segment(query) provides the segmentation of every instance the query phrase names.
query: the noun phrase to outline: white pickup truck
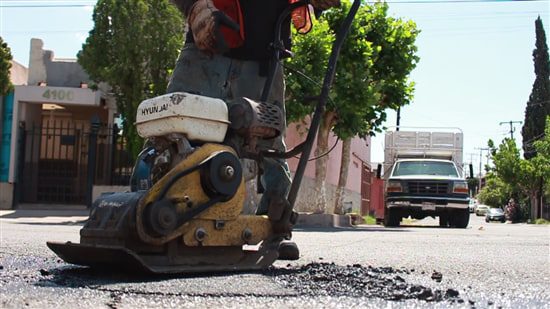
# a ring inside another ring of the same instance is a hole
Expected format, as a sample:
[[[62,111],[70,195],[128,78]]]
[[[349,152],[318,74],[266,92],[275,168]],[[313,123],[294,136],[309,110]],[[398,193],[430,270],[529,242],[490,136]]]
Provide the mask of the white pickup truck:
[[[385,133],[385,192],[384,225],[389,226],[399,226],[401,219],[409,216],[415,219],[422,219],[428,216],[439,217],[440,226],[448,226],[462,228],[466,228],[469,222],[469,212],[468,208],[469,198],[468,186],[462,174],[462,132],[393,131]]]

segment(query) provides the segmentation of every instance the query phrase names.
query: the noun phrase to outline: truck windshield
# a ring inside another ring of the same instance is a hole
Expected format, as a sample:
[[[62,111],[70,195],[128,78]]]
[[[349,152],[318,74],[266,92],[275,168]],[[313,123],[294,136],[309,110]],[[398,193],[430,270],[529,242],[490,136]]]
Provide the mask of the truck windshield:
[[[456,169],[451,162],[420,161],[404,161],[402,162],[398,162],[393,172],[393,176],[425,175],[432,175],[452,177],[458,177]]]

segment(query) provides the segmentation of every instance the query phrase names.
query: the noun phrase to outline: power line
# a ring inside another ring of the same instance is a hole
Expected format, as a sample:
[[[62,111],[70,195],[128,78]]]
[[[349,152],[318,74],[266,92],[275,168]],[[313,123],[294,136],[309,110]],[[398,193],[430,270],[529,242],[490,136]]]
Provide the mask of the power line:
[[[541,106],[545,104],[550,102],[550,100],[547,100],[543,101],[535,102],[531,103],[529,102],[528,101],[527,106],[536,106],[540,105]]]
[[[88,7],[92,7],[95,5],[93,4],[53,4],[49,5],[0,5],[0,8],[77,8]]]
[[[548,0],[432,0],[434,1],[426,0],[414,0],[412,1],[386,1],[386,3],[391,4],[445,4],[468,3],[509,3],[532,2],[542,2]],[[7,3],[0,4],[0,8],[64,8],[87,7],[94,6],[96,1],[90,1],[90,4],[66,4],[60,1],[25,1],[31,3],[26,5],[24,4],[5,4]],[[42,3],[44,2],[51,2],[48,4],[31,4],[34,3]],[[20,3],[19,1],[16,3]]]
[[[492,148],[476,147],[475,150],[479,150],[479,178],[481,181],[482,171],[482,162],[483,164],[482,157],[483,151],[487,151],[487,167],[489,164],[490,154],[489,152],[491,149]],[[480,184],[480,190],[481,188],[481,182]]]
[[[534,143],[545,136],[545,133],[542,133],[538,135],[529,140],[522,142],[528,147],[530,147],[534,145]]]
[[[447,4],[447,3],[451,4],[456,3],[500,3],[509,2],[507,3],[514,2],[516,3],[521,2],[545,2],[548,0],[446,0],[448,1],[442,0],[432,0],[434,1],[426,0],[420,0],[414,1],[385,1],[386,3],[391,4]]]
[[[56,8],[60,7],[62,8],[83,7],[87,7],[94,6],[98,1],[86,0],[80,0],[72,1],[62,0],[58,1],[50,0],[43,1],[35,0],[11,1],[1,1],[0,8]]]

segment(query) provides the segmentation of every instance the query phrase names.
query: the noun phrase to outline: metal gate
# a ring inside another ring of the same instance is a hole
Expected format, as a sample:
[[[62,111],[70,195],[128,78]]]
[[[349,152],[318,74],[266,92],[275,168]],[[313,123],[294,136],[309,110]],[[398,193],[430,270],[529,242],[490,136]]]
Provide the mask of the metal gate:
[[[43,119],[41,125],[20,126],[20,132],[18,156],[18,179],[15,192],[17,203],[81,204],[90,205],[92,196],[93,185],[128,185],[134,161],[133,157],[126,150],[127,144],[116,125],[110,126],[97,122],[81,121],[58,117],[57,119]]]
[[[371,174],[372,174],[368,165],[362,163],[361,180],[361,215],[369,215],[373,212],[370,208],[371,204]]]
[[[33,124],[29,127],[23,129],[20,142],[19,161],[19,202],[26,203],[85,204],[88,155],[89,123],[57,119],[53,121],[43,121],[42,125]]]

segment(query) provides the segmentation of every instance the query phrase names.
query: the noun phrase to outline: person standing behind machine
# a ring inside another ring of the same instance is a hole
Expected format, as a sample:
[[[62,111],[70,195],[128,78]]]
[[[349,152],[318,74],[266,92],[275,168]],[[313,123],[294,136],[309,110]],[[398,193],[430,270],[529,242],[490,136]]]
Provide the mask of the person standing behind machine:
[[[279,16],[294,0],[171,0],[187,18],[187,32],[185,44],[180,54],[166,92],[188,92],[229,101],[236,98],[245,97],[255,100],[260,100],[268,74],[273,53],[271,46],[275,39],[275,27]],[[291,183],[290,172],[285,159],[264,158],[260,165],[263,172],[261,180],[265,191],[261,198],[256,214],[261,215],[267,214],[269,207],[283,207],[288,204],[287,197]],[[275,73],[267,102],[278,106],[284,112],[284,77],[283,72],[280,67]],[[283,240],[279,248],[279,259],[299,259],[299,250],[295,243]],[[311,26],[308,9],[291,20],[301,33],[308,32]],[[310,2],[316,10],[323,10],[340,5],[340,0],[311,0]],[[291,18],[283,24],[281,36],[285,50],[291,50],[290,30]],[[285,151],[284,132],[273,141],[272,148],[278,151]]]

